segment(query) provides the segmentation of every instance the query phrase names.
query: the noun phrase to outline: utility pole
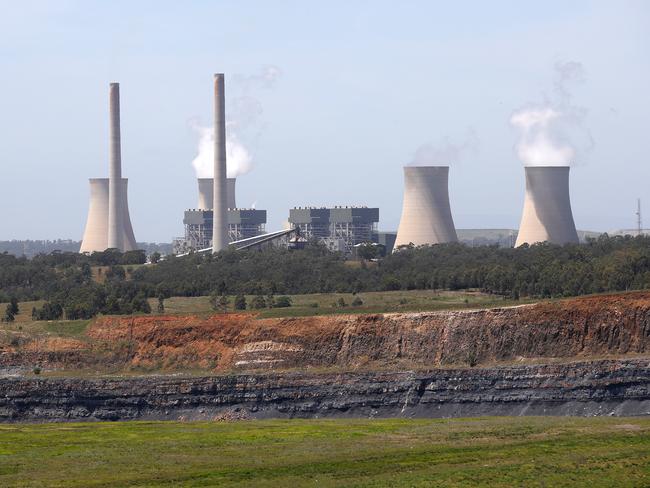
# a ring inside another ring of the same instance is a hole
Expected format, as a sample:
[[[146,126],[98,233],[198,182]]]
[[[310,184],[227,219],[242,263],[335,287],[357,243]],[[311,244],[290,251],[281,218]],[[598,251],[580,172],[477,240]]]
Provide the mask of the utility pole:
[[[637,213],[636,211],[637,219],[637,235],[641,235],[642,233],[642,226],[641,205],[641,201],[639,197],[637,200]]]

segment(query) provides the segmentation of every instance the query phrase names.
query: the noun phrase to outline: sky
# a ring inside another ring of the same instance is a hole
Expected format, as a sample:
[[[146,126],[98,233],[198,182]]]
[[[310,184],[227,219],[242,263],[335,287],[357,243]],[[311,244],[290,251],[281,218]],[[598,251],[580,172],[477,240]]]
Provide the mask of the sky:
[[[238,176],[238,206],[268,210],[268,231],[281,228],[292,206],[363,205],[380,208],[380,230],[396,230],[402,208],[402,166],[428,158],[451,166],[449,186],[452,211],[456,228],[518,228],[525,188],[520,129],[511,121],[523,111],[550,107],[565,117],[552,133],[571,155],[571,201],[578,229],[601,231],[635,227],[637,197],[650,225],[650,167],[647,148],[650,117],[650,2],[644,1],[361,1],[59,1],[0,0],[0,239],[81,239],[88,209],[88,177],[108,177],[108,84],[119,81],[121,94],[123,176],[129,178],[129,208],[137,241],[166,242],[183,234],[183,210],[196,207],[197,191],[193,161],[198,157],[201,129],[212,125],[212,75],[225,72],[228,128],[245,154],[249,171]]]

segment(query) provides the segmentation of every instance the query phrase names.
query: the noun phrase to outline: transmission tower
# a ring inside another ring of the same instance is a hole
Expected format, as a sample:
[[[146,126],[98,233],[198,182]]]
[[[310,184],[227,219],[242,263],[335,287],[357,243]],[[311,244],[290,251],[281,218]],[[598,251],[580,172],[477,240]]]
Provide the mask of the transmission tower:
[[[637,235],[641,235],[642,233],[642,226],[641,205],[641,201],[639,197],[637,200],[637,210],[636,214],[637,218]]]

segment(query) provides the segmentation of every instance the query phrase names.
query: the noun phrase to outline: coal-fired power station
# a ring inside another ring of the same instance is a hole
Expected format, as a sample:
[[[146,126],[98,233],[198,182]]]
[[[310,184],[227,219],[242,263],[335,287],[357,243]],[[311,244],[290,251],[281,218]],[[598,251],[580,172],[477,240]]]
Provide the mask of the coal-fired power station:
[[[109,178],[90,178],[90,202],[87,221],[80,249],[81,253],[101,252],[109,248],[114,248],[123,252],[137,249],[129,214],[127,196],[127,179],[122,178],[121,169],[120,99],[118,83],[111,83],[109,87]]]
[[[449,166],[405,166],[404,171],[404,192],[402,213],[394,246],[413,244],[417,246],[453,242],[458,241],[450,207],[448,188]]]
[[[523,212],[515,247],[521,246],[525,243],[532,244],[542,242],[557,244],[578,243],[579,241],[571,209],[569,189],[569,174],[570,168],[566,166],[530,166],[525,168],[526,190]]]

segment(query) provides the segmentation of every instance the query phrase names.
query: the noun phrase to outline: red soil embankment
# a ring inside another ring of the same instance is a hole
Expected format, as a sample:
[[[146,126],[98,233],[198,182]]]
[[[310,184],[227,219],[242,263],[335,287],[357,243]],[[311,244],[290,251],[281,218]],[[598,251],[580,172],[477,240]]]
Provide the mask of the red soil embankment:
[[[126,365],[175,369],[192,368],[208,368],[220,371],[261,368],[317,368],[328,367],[384,369],[438,366],[452,364],[474,364],[526,359],[580,358],[642,354],[650,353],[650,291],[623,294],[587,297],[502,309],[388,314],[324,316],[258,320],[251,314],[220,314],[205,318],[191,315],[177,316],[101,317],[87,330],[90,337],[104,348],[118,347]]]

